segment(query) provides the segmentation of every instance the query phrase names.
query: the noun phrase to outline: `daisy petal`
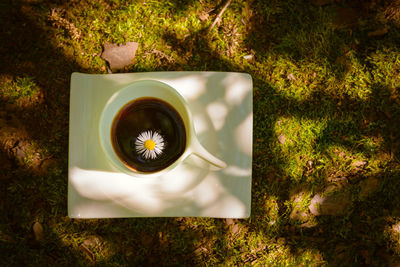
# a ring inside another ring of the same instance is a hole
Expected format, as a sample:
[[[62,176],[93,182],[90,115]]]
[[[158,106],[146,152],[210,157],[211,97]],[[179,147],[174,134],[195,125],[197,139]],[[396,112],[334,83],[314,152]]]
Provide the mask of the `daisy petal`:
[[[136,152],[146,159],[156,159],[158,155],[162,154],[165,146],[164,140],[161,134],[156,131],[147,130],[139,134],[135,141],[135,146]],[[145,143],[150,140],[154,142],[154,147],[149,149],[145,146]]]

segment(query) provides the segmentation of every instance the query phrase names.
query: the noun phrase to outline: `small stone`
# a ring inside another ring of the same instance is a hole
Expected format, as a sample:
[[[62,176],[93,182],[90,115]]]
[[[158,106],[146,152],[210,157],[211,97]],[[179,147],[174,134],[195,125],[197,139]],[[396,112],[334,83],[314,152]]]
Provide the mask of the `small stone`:
[[[323,202],[324,199],[318,194],[316,194],[312,199],[310,205],[309,204],[309,209],[312,214],[316,216],[321,215],[320,211],[320,207],[318,205]]]
[[[40,242],[42,241],[44,237],[43,228],[41,224],[39,222],[35,222],[32,227],[35,238],[36,241]]]
[[[110,65],[111,70],[115,70],[122,69],[127,66],[133,63],[133,60],[135,56],[137,48],[138,48],[138,43],[134,42],[129,42],[124,45],[120,45],[109,43],[105,43],[104,46],[104,50],[101,56],[101,57],[107,61]]]
[[[348,194],[338,194],[327,196],[323,196],[323,197],[319,194],[317,194],[313,197],[309,206],[309,209],[312,214],[316,216],[325,215],[343,215],[347,207],[350,203],[350,199]]]
[[[285,144],[286,139],[284,135],[282,134],[280,134],[278,138],[278,139],[281,144]]]

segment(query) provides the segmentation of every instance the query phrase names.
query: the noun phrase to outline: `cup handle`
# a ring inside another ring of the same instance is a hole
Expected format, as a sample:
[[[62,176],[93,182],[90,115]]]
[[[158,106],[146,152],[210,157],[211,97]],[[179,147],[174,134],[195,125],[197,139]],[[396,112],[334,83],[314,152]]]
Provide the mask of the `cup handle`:
[[[227,164],[223,161],[214,156],[204,148],[196,138],[195,138],[192,145],[192,153],[206,161],[216,167],[222,169],[227,167]]]

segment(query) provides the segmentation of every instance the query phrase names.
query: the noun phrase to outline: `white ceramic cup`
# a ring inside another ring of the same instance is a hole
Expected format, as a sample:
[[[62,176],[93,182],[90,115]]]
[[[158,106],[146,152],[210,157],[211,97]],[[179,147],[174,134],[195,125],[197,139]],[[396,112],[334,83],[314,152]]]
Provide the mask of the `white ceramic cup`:
[[[99,126],[100,141],[103,149],[109,161],[119,170],[136,177],[152,177],[159,176],[171,170],[177,166],[190,155],[193,154],[203,159],[213,165],[219,168],[226,168],[226,163],[209,153],[200,143],[195,133],[193,118],[186,102],[178,92],[170,86],[161,82],[153,80],[141,80],[133,83],[115,93],[106,104],[101,116]],[[112,145],[111,134],[112,124],[115,117],[124,105],[132,101],[144,97],[150,97],[159,99],[170,104],[179,114],[183,121],[186,133],[186,145],[183,154],[173,163],[160,171],[147,173],[135,171],[124,164],[118,157]]]

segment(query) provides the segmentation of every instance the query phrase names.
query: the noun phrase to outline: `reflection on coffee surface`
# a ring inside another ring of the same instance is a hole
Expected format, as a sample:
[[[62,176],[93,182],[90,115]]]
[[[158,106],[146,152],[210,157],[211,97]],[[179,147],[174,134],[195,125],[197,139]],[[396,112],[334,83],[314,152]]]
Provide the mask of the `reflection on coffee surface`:
[[[183,121],[177,111],[169,104],[159,99],[153,98],[140,98],[128,103],[118,112],[113,121],[111,132],[111,138],[113,147],[118,157],[124,164],[133,169],[140,172],[154,172],[159,171],[167,167],[173,163],[183,154],[186,144],[186,134]]]

